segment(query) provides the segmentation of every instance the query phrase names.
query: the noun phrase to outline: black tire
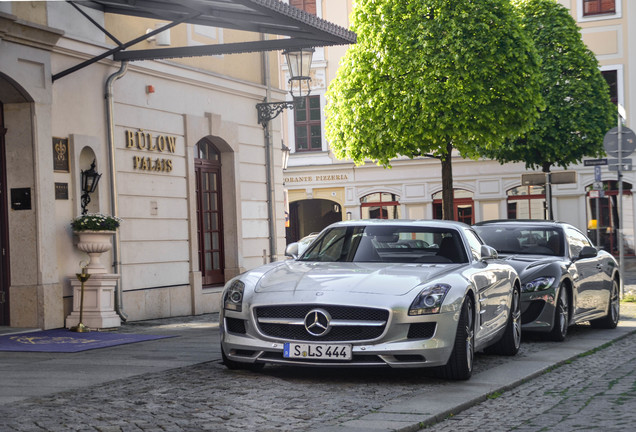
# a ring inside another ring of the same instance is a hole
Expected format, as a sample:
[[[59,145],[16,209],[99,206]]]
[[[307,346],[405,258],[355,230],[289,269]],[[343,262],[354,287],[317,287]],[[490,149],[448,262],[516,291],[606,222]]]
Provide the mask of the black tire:
[[[221,346],[222,362],[228,369],[233,370],[242,370],[257,371],[261,370],[265,365],[261,363],[246,363],[238,362],[228,359]]]
[[[519,350],[521,342],[521,325],[520,288],[514,287],[511,303],[510,313],[503,336],[494,344],[488,347],[485,351],[490,354],[495,354],[507,356],[513,356],[517,354]]]
[[[569,325],[569,309],[570,311],[569,299],[566,287],[562,284],[559,288],[553,321],[553,326],[551,330],[548,334],[548,338],[553,341],[561,342],[566,339]]]
[[[473,368],[474,352],[474,308],[472,299],[468,297],[464,299],[461,310],[453,349],[449,359],[446,365],[440,368],[440,375],[444,378],[451,380],[466,380],[471,377]]]
[[[620,317],[620,302],[619,285],[617,281],[613,279],[610,294],[607,314],[605,317],[590,321],[591,326],[595,328],[610,329],[616,328]]]

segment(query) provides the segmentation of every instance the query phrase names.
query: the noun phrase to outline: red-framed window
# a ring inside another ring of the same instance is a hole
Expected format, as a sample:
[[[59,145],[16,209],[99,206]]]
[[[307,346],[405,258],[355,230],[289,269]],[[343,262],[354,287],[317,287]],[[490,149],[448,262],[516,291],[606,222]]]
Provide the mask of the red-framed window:
[[[289,4],[297,8],[305,11],[312,14],[316,15],[316,0],[290,0]]]
[[[469,225],[474,224],[474,202],[472,198],[473,194],[467,190],[455,189],[453,199],[454,209],[453,220],[465,223]],[[440,191],[433,195],[433,219],[443,219],[443,209],[442,192]]]
[[[401,215],[399,200],[400,199],[399,195],[388,193],[374,193],[365,196],[360,199],[361,205],[361,211],[362,219],[400,219]]]
[[[305,97],[302,103],[296,103],[294,107],[295,150],[298,152],[311,151],[322,151],[322,131],[321,118],[320,95]]]
[[[544,220],[546,215],[545,206],[545,190],[544,186],[528,185],[530,186],[521,186],[513,188],[507,191],[507,215],[508,219],[531,219]]]
[[[616,13],[616,0],[583,0],[583,16],[589,16]]]

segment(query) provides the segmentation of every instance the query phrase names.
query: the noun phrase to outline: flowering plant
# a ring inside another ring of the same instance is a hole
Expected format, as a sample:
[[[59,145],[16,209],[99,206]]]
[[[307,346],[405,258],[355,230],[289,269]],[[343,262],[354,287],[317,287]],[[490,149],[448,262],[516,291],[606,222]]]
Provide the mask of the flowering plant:
[[[74,231],[113,231],[117,229],[122,221],[120,218],[108,215],[98,214],[93,214],[89,213],[75,218],[71,222],[71,226]]]

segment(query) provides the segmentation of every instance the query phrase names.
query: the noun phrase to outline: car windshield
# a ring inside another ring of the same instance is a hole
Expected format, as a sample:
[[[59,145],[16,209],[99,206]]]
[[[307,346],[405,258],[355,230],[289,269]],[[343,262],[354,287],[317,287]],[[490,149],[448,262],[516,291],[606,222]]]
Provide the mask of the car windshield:
[[[496,249],[499,254],[520,254],[564,256],[564,247],[563,232],[559,229],[555,228],[537,227],[517,227],[494,225],[485,225],[474,227],[485,243]]]
[[[382,262],[405,263],[466,263],[468,259],[462,240],[458,231],[445,228],[399,225],[391,226],[386,225],[380,226],[342,226],[331,228],[320,235],[298,260],[302,261],[339,262]]]

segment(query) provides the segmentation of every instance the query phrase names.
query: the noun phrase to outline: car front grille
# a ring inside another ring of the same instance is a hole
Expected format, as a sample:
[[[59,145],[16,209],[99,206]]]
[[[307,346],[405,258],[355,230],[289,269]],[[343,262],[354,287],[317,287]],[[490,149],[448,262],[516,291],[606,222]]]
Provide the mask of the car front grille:
[[[422,323],[415,323],[410,325],[407,337],[410,339],[428,339],[432,338],[435,332],[436,326],[436,322],[426,322]]]
[[[255,307],[256,322],[262,334],[272,338],[290,340],[319,342],[348,341],[363,341],[377,339],[383,334],[389,317],[389,310],[371,308],[312,304],[310,305],[284,305]],[[305,326],[305,319],[312,310],[320,310],[325,312],[331,317],[330,330],[320,336],[309,333]]]

